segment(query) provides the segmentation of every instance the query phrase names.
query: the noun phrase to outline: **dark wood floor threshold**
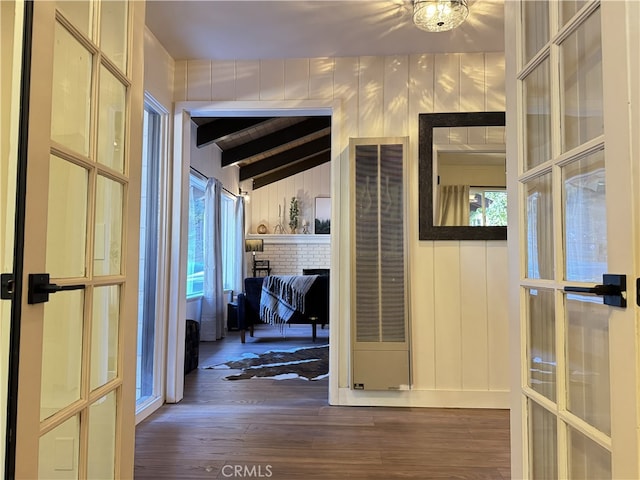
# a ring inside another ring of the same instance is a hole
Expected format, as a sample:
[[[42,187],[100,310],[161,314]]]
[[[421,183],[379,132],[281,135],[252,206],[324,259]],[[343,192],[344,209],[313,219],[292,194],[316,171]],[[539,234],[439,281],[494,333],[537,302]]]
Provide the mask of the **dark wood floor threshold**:
[[[258,379],[231,381],[223,379],[230,371],[200,368],[186,375],[184,397],[180,403],[165,405],[138,426],[136,434],[135,479],[173,479],[269,478],[274,480],[347,479],[476,479],[497,480],[510,479],[509,414],[508,410],[357,407],[328,406],[328,379],[318,381]],[[276,330],[263,325],[243,346],[236,331],[221,341],[200,343],[200,367],[221,363],[244,352],[261,353],[268,350],[312,345],[309,325],[291,328],[284,340]],[[328,342],[328,329],[318,329],[317,345]]]

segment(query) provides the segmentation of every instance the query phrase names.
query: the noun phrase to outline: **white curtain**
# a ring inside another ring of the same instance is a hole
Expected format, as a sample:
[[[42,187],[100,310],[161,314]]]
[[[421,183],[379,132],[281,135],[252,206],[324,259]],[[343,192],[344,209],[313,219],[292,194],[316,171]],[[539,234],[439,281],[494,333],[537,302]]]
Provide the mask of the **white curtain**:
[[[460,226],[469,225],[469,185],[441,185],[439,188],[439,218],[438,225],[443,226]]]
[[[224,305],[222,266],[222,238],[221,234],[222,228],[221,213],[222,197],[222,183],[216,179],[210,178],[207,183],[205,191],[204,226],[204,236],[205,240],[204,251],[204,288],[202,302],[200,338],[204,341],[214,341],[224,337],[225,333],[224,316]]]

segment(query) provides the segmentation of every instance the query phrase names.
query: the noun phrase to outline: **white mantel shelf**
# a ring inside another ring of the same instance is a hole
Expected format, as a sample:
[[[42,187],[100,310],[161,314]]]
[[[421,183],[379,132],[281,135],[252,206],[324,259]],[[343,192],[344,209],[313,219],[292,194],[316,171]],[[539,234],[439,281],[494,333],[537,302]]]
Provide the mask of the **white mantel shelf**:
[[[246,234],[246,239],[263,239],[265,244],[330,244],[331,235],[327,234],[250,234]]]

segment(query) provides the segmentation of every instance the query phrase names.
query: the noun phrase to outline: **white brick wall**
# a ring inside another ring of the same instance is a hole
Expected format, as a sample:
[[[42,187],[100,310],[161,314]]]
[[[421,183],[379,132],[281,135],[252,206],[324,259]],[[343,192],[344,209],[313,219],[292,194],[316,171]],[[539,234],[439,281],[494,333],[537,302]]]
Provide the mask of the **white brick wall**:
[[[264,239],[264,251],[256,253],[256,260],[270,260],[271,275],[299,275],[307,268],[330,268],[330,245],[328,236],[322,235],[321,239],[310,235],[267,235],[259,237]],[[247,274],[252,275],[252,256],[247,253]],[[259,238],[253,236],[250,238]]]

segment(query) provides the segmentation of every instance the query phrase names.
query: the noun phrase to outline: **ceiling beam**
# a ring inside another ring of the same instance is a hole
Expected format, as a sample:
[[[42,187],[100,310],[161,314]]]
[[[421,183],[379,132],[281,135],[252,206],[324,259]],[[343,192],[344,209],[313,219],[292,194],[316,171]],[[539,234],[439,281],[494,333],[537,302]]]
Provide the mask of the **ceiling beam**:
[[[266,174],[270,171],[285,167],[288,165],[329,149],[331,148],[331,135],[327,135],[304,144],[276,154],[256,162],[243,166],[240,170],[240,181],[246,180],[250,178]]]
[[[331,116],[322,116],[320,117],[312,117],[294,125],[243,144],[237,147],[232,148],[222,152],[221,162],[221,166],[224,167],[234,164],[245,159],[294,141],[328,127],[331,125]]]
[[[331,151],[327,149],[327,151],[319,153],[302,161],[290,165],[265,175],[254,178],[253,185],[254,190],[278,181],[288,177],[315,167],[331,161]]]
[[[197,131],[196,146],[199,148],[214,142],[228,135],[247,129],[271,119],[271,117],[234,117],[230,118],[218,118],[208,123],[198,126]]]

